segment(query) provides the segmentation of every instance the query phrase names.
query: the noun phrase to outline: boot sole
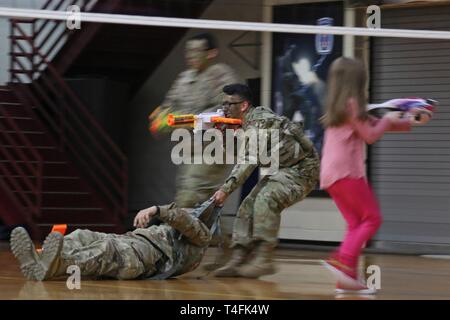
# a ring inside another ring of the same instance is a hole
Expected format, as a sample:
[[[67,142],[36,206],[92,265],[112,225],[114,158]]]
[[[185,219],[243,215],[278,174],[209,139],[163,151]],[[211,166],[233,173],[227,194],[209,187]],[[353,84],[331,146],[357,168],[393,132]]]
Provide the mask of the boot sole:
[[[206,264],[202,266],[202,270],[210,272],[214,271],[224,266],[220,264]]]
[[[244,270],[238,270],[239,275],[242,277],[255,279],[260,277],[274,274],[277,272],[275,268],[270,268],[272,269],[264,270],[258,273],[248,272]]]
[[[39,258],[36,252],[35,247],[27,231],[22,227],[17,227],[12,231],[10,241],[11,250],[13,254],[20,263],[20,268],[25,277],[29,280],[36,280],[35,276],[34,276],[39,264]]]
[[[218,269],[214,274],[215,277],[240,277],[240,275],[237,269],[238,268],[229,268],[225,270]]]
[[[53,232],[48,235],[43,244],[41,256],[41,260],[36,269],[34,274],[37,281],[42,281],[49,277],[49,272],[53,264],[53,263],[60,254],[62,249],[63,241],[63,236],[58,232]]]

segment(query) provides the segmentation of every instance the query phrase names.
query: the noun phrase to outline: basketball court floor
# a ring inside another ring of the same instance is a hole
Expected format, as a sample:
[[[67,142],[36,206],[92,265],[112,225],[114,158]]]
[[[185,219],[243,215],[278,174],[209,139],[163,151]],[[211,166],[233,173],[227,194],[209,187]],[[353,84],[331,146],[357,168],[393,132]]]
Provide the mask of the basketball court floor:
[[[9,250],[9,244],[3,241],[0,245],[0,299],[6,300],[15,299],[53,299],[58,300],[62,299],[155,300],[229,300],[241,300],[292,299],[300,300],[307,299],[321,300],[326,299],[402,299],[410,300],[421,299],[450,299],[450,260],[401,255],[373,254],[366,255],[366,263],[379,266],[381,270],[381,289],[377,295],[372,297],[341,295],[334,295],[334,279],[320,263],[321,259],[327,257],[328,252],[287,249],[277,249],[276,260],[279,270],[275,275],[267,276],[257,279],[231,278],[215,278],[200,268],[193,272],[176,279],[161,281],[136,280],[130,281],[106,280],[82,280],[80,289],[68,290],[65,279],[44,282],[28,281],[22,277],[17,263]],[[216,248],[210,248],[202,263],[214,261]]]

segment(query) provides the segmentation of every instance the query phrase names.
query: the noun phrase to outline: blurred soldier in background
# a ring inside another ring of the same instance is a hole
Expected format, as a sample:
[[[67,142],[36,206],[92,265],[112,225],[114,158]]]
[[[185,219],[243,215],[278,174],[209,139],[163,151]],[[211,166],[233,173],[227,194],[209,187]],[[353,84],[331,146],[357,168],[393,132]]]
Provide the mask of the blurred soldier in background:
[[[183,114],[196,114],[211,111],[215,111],[222,108],[222,90],[224,86],[238,81],[237,75],[232,68],[225,64],[216,62],[219,52],[215,39],[210,33],[201,33],[189,39],[186,43],[186,62],[189,69],[180,73],[169,90],[161,106],[162,110],[167,109],[174,113]],[[226,164],[183,164],[178,167],[176,182],[176,191],[175,202],[179,207],[192,208],[210,198],[220,186],[231,170],[231,166]],[[222,241],[222,246],[225,251],[223,256],[217,259],[217,265],[206,265],[205,268],[212,269],[224,263],[229,255],[228,247],[232,229],[223,223],[223,234],[222,239],[214,239],[214,241]],[[192,148],[197,151],[203,148]],[[195,158],[193,153],[191,159]]]

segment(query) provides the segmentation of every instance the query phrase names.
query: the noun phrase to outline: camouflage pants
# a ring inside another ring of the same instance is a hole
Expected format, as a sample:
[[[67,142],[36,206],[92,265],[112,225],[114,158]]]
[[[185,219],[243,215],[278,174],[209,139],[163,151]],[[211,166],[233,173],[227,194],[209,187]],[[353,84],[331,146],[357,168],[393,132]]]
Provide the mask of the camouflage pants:
[[[297,166],[286,168],[282,168],[274,175],[268,175],[263,177],[243,201],[238,211],[233,228],[233,234],[232,247],[238,244],[248,248],[253,242],[261,240],[270,243],[275,247],[277,243],[280,220],[282,210],[304,199],[313,189],[317,184],[319,177],[319,164],[318,159],[315,161],[311,161],[307,167],[300,168]]]
[[[156,249],[146,240],[139,236],[129,233],[122,235],[110,234],[95,232],[88,230],[77,230],[64,237],[64,242],[62,256],[62,264],[59,270],[60,275],[65,274],[66,268],[70,265],[76,265],[80,267],[81,275],[86,276],[111,277],[118,279],[133,279],[143,276],[147,276],[156,272],[156,263],[160,259],[162,254]]]

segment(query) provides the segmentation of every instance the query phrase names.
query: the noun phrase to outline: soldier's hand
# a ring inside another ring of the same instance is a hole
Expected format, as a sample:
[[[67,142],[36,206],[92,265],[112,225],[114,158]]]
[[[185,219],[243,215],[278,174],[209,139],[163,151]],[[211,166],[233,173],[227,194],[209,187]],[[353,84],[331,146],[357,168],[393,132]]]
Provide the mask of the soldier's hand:
[[[216,205],[221,207],[225,204],[224,203],[228,196],[228,194],[221,190],[218,190],[213,196],[214,200]]]
[[[157,211],[157,207],[156,206],[152,206],[152,207],[145,209],[139,211],[136,216],[134,220],[134,227],[139,228],[145,228],[148,224]]]

